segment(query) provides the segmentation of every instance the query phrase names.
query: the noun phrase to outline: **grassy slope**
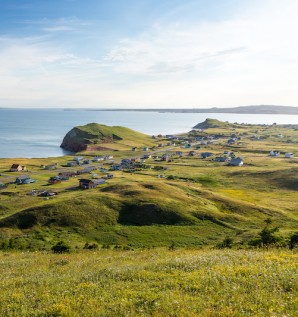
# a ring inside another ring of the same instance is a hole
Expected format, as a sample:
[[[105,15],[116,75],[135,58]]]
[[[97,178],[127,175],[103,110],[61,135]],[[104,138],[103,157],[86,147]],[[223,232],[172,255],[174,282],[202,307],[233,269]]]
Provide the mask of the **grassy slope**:
[[[147,135],[133,130],[125,127],[117,126],[108,126],[100,124],[95,123],[91,123],[83,126],[77,126],[76,128],[78,135],[75,139],[79,139],[81,134],[82,140],[87,139],[93,141],[91,142],[99,143],[103,140],[109,138],[114,140],[117,144],[130,146],[137,146],[148,145],[146,146],[152,145],[151,138]]]
[[[160,248],[152,250],[126,251],[104,250],[96,252],[83,252],[66,255],[57,255],[41,253],[0,253],[0,290],[1,296],[0,315],[9,317],[14,316],[55,316],[70,317],[83,316],[179,316],[192,317],[197,316],[208,317],[215,316],[238,317],[253,316],[257,317],[278,316],[293,317],[297,315],[298,307],[297,295],[298,287],[296,276],[298,268],[298,253],[276,250],[262,251],[180,250],[170,251]]]

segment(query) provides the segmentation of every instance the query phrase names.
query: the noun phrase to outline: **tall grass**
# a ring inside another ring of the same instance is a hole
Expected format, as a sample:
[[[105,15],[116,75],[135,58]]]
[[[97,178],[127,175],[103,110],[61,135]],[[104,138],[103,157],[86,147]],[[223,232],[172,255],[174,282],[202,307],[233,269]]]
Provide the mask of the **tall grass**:
[[[267,251],[203,250],[180,250],[155,249],[132,251],[101,250],[94,252],[85,252],[62,255],[42,253],[0,253],[0,316],[159,316],[272,316],[297,316],[298,306],[298,278],[298,254],[288,251],[271,250]]]

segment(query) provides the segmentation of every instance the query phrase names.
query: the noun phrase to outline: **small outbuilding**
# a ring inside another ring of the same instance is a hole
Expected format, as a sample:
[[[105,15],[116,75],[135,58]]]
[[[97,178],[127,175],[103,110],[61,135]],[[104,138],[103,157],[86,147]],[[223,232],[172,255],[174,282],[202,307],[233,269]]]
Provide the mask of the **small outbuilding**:
[[[80,179],[79,182],[79,187],[85,189],[91,189],[96,187],[97,185],[94,180],[86,179]]]
[[[280,151],[276,150],[271,150],[269,154],[271,156],[272,156],[276,157],[280,155]]]
[[[242,166],[244,164],[243,160],[239,157],[235,158],[232,158],[228,165],[231,166]]]
[[[23,166],[19,164],[13,164],[10,169],[10,172],[16,172],[25,171],[27,170],[26,166]]]
[[[288,152],[286,153],[285,154],[285,158],[290,158],[294,157],[294,154],[289,152]]]

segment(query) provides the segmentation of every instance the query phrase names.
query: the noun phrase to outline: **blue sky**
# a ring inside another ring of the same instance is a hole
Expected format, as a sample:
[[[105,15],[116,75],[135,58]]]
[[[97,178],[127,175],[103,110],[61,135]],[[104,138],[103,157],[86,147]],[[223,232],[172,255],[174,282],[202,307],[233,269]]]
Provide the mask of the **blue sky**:
[[[298,0],[248,0],[83,0],[0,0],[0,107],[69,107],[90,108],[181,107],[185,108],[237,106],[255,104],[272,104],[298,106],[297,84],[298,80],[298,24],[296,16],[298,9]]]

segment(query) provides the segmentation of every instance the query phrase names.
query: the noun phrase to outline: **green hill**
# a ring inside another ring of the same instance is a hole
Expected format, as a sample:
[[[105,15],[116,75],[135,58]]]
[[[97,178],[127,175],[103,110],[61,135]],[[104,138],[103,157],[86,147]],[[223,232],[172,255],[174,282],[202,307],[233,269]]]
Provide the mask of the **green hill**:
[[[201,129],[203,130],[213,128],[224,128],[233,127],[237,126],[237,125],[227,122],[219,121],[221,120],[207,118],[204,122],[199,123],[192,128],[197,129]]]
[[[152,143],[149,136],[125,127],[117,126],[108,126],[100,124],[94,123],[90,123],[83,126],[79,126],[75,127],[68,132],[65,136],[61,145],[63,149],[73,152],[78,152],[88,150],[98,150],[107,148],[111,143],[117,143],[128,145],[151,145]]]
[[[23,232],[20,236],[26,235],[28,241],[35,235],[37,230],[42,238],[44,247],[51,244],[55,241],[55,232],[67,232],[67,239],[82,241],[94,240],[101,244],[113,244],[143,246],[158,246],[169,245],[173,240],[178,245],[197,245],[213,243],[222,239],[225,235],[234,236],[240,239],[260,228],[269,216],[279,219],[278,224],[288,223],[290,227],[298,223],[274,210],[257,207],[253,204],[225,197],[197,187],[173,182],[160,183],[156,181],[146,182],[128,182],[124,184],[113,184],[107,185],[99,190],[86,192],[80,190],[73,192],[58,200],[46,201],[38,205],[21,210],[10,216],[2,218],[0,222],[0,228]],[[75,235],[75,239],[70,236]]]

